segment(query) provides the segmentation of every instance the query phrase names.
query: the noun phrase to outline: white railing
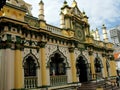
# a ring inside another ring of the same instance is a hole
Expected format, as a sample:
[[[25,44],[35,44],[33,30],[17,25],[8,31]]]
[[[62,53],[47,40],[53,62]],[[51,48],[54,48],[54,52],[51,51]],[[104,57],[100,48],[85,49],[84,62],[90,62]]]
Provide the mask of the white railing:
[[[31,76],[29,77],[25,77],[24,80],[24,87],[27,88],[36,88],[37,86],[37,77]]]
[[[67,84],[67,76],[65,75],[61,75],[57,76],[50,76],[50,85],[53,86],[60,85]]]
[[[47,25],[47,30],[52,32],[53,33],[61,35],[61,29],[50,25]]]

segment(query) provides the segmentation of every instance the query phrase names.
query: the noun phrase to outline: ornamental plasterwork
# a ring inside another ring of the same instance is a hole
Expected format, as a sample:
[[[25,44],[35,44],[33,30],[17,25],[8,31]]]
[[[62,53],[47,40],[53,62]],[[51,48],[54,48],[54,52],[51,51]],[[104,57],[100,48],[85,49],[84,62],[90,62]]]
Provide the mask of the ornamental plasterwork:
[[[80,54],[80,51],[76,48],[74,52],[75,56],[75,61],[77,59]]]
[[[30,49],[28,48],[24,48],[23,55],[22,54],[23,58],[28,54],[30,53]]]
[[[49,56],[55,51],[57,50],[57,45],[51,45],[53,44],[49,45],[46,45],[46,56],[47,62],[49,60]]]
[[[23,55],[22,54],[23,58],[30,53],[31,53],[36,56],[36,58],[40,59],[39,58],[39,54],[36,49],[24,48]]]
[[[36,49],[31,49],[32,51],[32,55],[33,53],[36,57],[37,58],[39,59],[39,51],[38,53]]]
[[[66,58],[67,56],[67,61],[69,64],[70,66],[70,56],[68,47],[61,47],[63,46],[59,47],[59,50],[63,53]]]
[[[86,59],[87,59],[88,63],[90,63],[89,59],[90,61],[89,56],[89,55],[87,50],[86,50],[82,52]]]

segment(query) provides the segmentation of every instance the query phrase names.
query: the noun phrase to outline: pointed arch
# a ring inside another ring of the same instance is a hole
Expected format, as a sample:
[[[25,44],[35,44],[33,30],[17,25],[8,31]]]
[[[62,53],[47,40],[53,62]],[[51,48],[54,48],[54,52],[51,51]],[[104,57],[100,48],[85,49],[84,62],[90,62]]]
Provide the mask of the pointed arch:
[[[25,63],[27,59],[27,58],[31,57],[34,61],[36,65],[36,67],[40,67],[40,65],[36,56],[31,52],[25,56],[23,60],[23,68]]]
[[[49,59],[47,63],[47,67],[50,67],[51,58],[55,56],[55,54],[59,54],[62,59],[63,57],[64,61],[62,62],[66,63],[66,68],[69,68],[69,64],[67,60],[67,58],[58,48],[55,52],[52,52],[54,53],[49,56]]]
[[[88,64],[88,60],[86,58],[83,54],[81,54],[77,57],[76,62],[76,64],[79,59],[80,61],[80,57],[81,59],[82,57],[85,62],[85,64]]]
[[[59,50],[59,48],[54,52],[52,52],[54,53],[50,55],[49,60],[47,63],[47,67],[48,67],[50,71],[50,75],[66,75],[67,71],[68,66],[69,68],[69,63],[67,61],[67,57],[65,57],[63,53]]]
[[[83,82],[88,82],[86,81],[90,80],[89,73],[90,75],[90,67],[88,61],[82,53],[77,57],[76,62],[76,68],[77,72],[76,72],[79,77],[79,81],[82,83]],[[82,78],[81,79],[81,77],[82,77]]]

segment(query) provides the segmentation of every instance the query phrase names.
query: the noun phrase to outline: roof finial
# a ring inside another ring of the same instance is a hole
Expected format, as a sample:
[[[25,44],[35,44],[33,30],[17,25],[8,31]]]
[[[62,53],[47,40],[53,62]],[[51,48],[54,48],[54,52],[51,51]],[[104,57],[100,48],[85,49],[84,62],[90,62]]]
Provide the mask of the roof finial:
[[[38,4],[44,4],[42,0],[40,0],[40,3]]]
[[[64,5],[68,4],[67,3],[67,2],[68,1],[64,0]]]
[[[74,0],[73,0],[72,5],[72,7],[75,7],[77,4],[78,3]]]

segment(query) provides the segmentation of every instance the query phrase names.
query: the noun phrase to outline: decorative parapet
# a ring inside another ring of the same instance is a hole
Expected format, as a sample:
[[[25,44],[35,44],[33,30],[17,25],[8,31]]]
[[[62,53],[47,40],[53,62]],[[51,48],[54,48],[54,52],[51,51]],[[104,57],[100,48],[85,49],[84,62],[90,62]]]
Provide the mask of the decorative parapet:
[[[52,26],[47,24],[47,30],[52,32],[53,33],[61,35],[62,33],[61,34],[61,29],[57,27]]]

